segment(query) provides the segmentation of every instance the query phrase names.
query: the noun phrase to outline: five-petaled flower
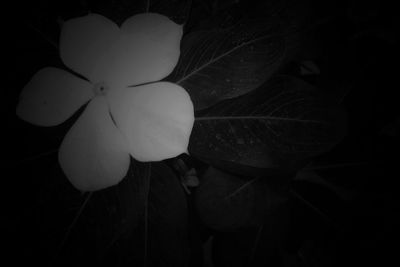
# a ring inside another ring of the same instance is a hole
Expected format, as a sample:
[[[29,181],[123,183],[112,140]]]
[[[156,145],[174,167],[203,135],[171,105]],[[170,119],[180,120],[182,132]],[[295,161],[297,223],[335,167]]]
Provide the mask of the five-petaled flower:
[[[59,46],[61,59],[66,66],[87,79],[87,81],[59,68],[47,67],[37,72],[22,91],[17,108],[17,115],[24,120],[39,126],[53,126],[64,122],[84,104],[89,102],[83,113],[66,135],[60,147],[58,156],[61,167],[67,177],[76,188],[82,191],[92,191],[102,189],[119,183],[126,174],[130,163],[130,155],[140,161],[157,161],[173,157],[186,152],[194,120],[193,105],[189,95],[181,86],[168,82],[157,82],[171,73],[178,61],[180,53],[180,41],[182,37],[182,27],[162,15],[151,13],[134,15],[128,19],[119,27],[107,18],[97,14],[91,14],[64,22],[61,33]]]

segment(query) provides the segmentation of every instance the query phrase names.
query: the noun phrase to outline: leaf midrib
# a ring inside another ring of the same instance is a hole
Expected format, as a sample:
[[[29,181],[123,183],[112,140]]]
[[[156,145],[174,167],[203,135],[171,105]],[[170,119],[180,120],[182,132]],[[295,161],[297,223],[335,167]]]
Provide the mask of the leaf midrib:
[[[222,54],[211,60],[205,64],[198,68],[194,70],[176,82],[178,84],[179,84],[193,75],[199,72],[206,67],[214,63],[220,59],[240,48],[247,45],[258,41],[266,38],[270,37],[269,35],[265,35],[265,36],[257,38],[247,42],[245,42]]]

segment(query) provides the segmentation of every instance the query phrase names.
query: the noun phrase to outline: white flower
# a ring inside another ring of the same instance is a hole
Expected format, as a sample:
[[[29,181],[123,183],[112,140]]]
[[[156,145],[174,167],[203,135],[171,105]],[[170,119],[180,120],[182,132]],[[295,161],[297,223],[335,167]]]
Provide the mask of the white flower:
[[[87,102],[90,101],[83,113],[66,135],[59,150],[59,162],[69,181],[80,191],[94,191],[114,185],[121,181],[126,174],[130,163],[130,155],[140,161],[157,161],[176,156],[186,152],[194,120],[193,104],[187,92],[180,86],[167,82],[156,82],[170,74],[178,62],[180,51],[180,42],[182,35],[182,27],[161,14],[147,13],[133,16],[125,21],[120,27],[101,15],[93,14],[69,20],[64,23],[60,38],[60,56],[65,65],[86,78],[85,80],[63,70],[51,67],[44,68],[36,73],[22,91],[17,109],[17,115],[24,120],[39,126],[53,126],[62,123]]]

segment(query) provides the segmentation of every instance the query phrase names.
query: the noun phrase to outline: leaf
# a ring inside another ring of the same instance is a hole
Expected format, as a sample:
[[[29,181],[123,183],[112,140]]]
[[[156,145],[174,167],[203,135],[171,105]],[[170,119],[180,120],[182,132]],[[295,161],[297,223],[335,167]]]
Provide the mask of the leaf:
[[[331,103],[312,87],[306,83],[296,78],[285,76],[281,76],[271,81],[257,90],[247,95],[230,100],[226,100],[211,108],[197,114],[193,128],[188,149],[191,155],[216,166],[232,168],[225,163],[232,165],[239,164],[245,166],[258,168],[283,169],[297,168],[298,165],[308,158],[322,153],[330,149],[342,139],[345,131],[344,127],[345,119],[343,111],[338,107]]]
[[[300,74],[303,75],[316,75],[320,74],[320,70],[317,64],[314,62],[310,60],[305,60],[300,63]]]
[[[97,192],[91,206],[92,210],[90,217],[94,219],[94,236],[93,236],[99,263],[106,265],[121,266],[131,265],[138,266],[185,266],[187,259],[187,209],[186,196],[178,178],[167,165],[162,162],[156,162],[146,163],[133,161],[127,176],[119,185]]]
[[[148,163],[147,176],[145,170],[141,175],[133,176],[131,180],[139,180],[139,183],[132,184],[134,187],[132,193],[136,192],[141,195],[140,202],[136,203],[126,203],[129,207],[131,204],[131,223],[127,224],[127,227],[134,228],[129,236],[129,240],[127,240],[127,247],[131,246],[135,249],[130,248],[133,254],[134,260],[137,264],[149,266],[184,266],[187,259],[186,251],[187,233],[187,210],[186,197],[178,179],[168,166],[161,162]],[[145,164],[136,162],[139,167]],[[113,249],[119,250],[117,246]],[[138,222],[137,226],[134,222]]]
[[[310,170],[300,170],[293,179],[290,192],[292,196],[300,205],[304,210],[304,208],[321,219],[326,225],[338,227],[340,226],[340,219],[346,216],[346,205],[353,202],[357,198],[359,194],[345,187],[337,185],[329,180],[329,179],[319,175],[317,172]],[[304,212],[300,212],[299,208],[297,208],[300,214],[304,214]]]
[[[274,184],[268,179],[264,179],[260,177],[249,180],[245,180],[217,169],[210,167],[202,177],[200,185],[195,192],[196,205],[201,219],[208,227],[218,230],[229,231],[241,228],[262,225],[264,218],[285,201],[285,183],[280,180],[281,184]]]
[[[339,186],[321,176],[316,172],[311,170],[300,170],[296,175],[296,177],[294,177],[294,181],[301,182],[311,183],[329,190],[330,191],[339,197],[341,200],[348,201],[352,200],[354,197],[354,193],[347,189]]]
[[[145,183],[151,175],[151,163],[143,163],[132,160],[130,167],[126,176],[119,184],[94,193],[88,206],[85,211],[86,221],[79,223],[90,230],[89,234],[95,248],[97,260],[98,263],[106,263],[122,256],[120,251],[124,249],[130,251],[132,249],[124,247],[125,243],[135,234],[135,230],[143,226],[145,212],[144,205],[146,200]],[[143,249],[143,233],[136,238],[137,246]],[[133,255],[138,258],[143,259],[143,252],[139,255]],[[73,245],[80,247],[79,243]]]
[[[255,89],[268,79],[281,65],[285,53],[285,44],[279,24],[275,19],[259,19],[255,20],[246,20],[228,29],[219,29],[190,32],[182,41],[180,61],[171,75],[165,79],[180,85],[188,91],[194,104],[195,110],[200,110],[208,107],[222,100],[242,95]]]
[[[149,253],[153,266],[186,266],[188,253],[187,248],[187,205],[185,192],[178,179],[167,165],[161,162],[154,162],[152,165],[152,171],[149,198],[149,245],[151,249]]]
[[[288,223],[288,211],[283,208],[281,208],[277,214],[275,214],[268,219],[265,224],[259,227],[249,228],[244,229],[231,233],[222,233],[220,232],[215,235],[213,242],[213,257],[216,266],[228,266],[232,267],[255,266],[259,267],[264,266],[282,266],[282,256],[281,252],[285,249],[283,242],[284,243],[290,230]]]
[[[56,262],[60,252],[61,252],[71,233],[78,221],[87,204],[91,197],[93,193],[94,192],[89,192],[85,197],[84,201],[82,203],[79,208],[79,209],[74,217],[73,221],[71,222],[66,231],[63,238],[60,243],[54,255],[51,260],[51,262],[54,264]]]

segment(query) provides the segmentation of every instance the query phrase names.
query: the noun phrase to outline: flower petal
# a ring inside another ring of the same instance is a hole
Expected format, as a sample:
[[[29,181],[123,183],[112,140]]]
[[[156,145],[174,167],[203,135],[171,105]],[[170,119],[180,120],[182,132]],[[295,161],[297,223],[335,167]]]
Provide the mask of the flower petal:
[[[162,15],[150,13],[136,15],[128,19],[122,24],[120,41],[116,45],[113,55],[115,56],[113,64],[110,67],[110,72],[107,76],[106,81],[122,87],[157,81],[165,77],[172,72],[178,61],[180,53],[180,43],[182,35],[182,26],[175,23],[168,18]]]
[[[140,161],[158,161],[177,156],[182,153],[186,153],[190,135],[194,121],[194,114],[193,105],[187,92],[181,87],[175,84],[167,82],[160,82],[131,88],[126,88],[111,92],[108,96],[112,115],[118,127],[128,140],[130,152],[133,157]]]
[[[113,44],[117,41],[120,35],[120,29],[114,22],[98,14],[89,14],[89,15],[72,19],[64,22],[60,37],[60,56],[66,66],[83,75],[91,81],[95,83],[102,81],[106,66],[102,64],[104,57],[107,57]]]
[[[94,96],[90,83],[71,74],[63,70],[51,67],[46,67],[37,72],[23,89],[20,96],[19,102],[17,106],[16,113],[20,118],[33,124],[41,126],[55,126],[65,121],[86,102]]]
[[[91,101],[82,115],[73,126],[67,134],[62,143],[59,152],[59,162],[64,172],[71,183],[78,189],[82,191],[93,191],[102,189],[116,184],[120,182],[126,174],[130,163],[130,159],[125,140],[123,136],[115,126],[110,116],[106,101],[103,96],[98,96]]]

